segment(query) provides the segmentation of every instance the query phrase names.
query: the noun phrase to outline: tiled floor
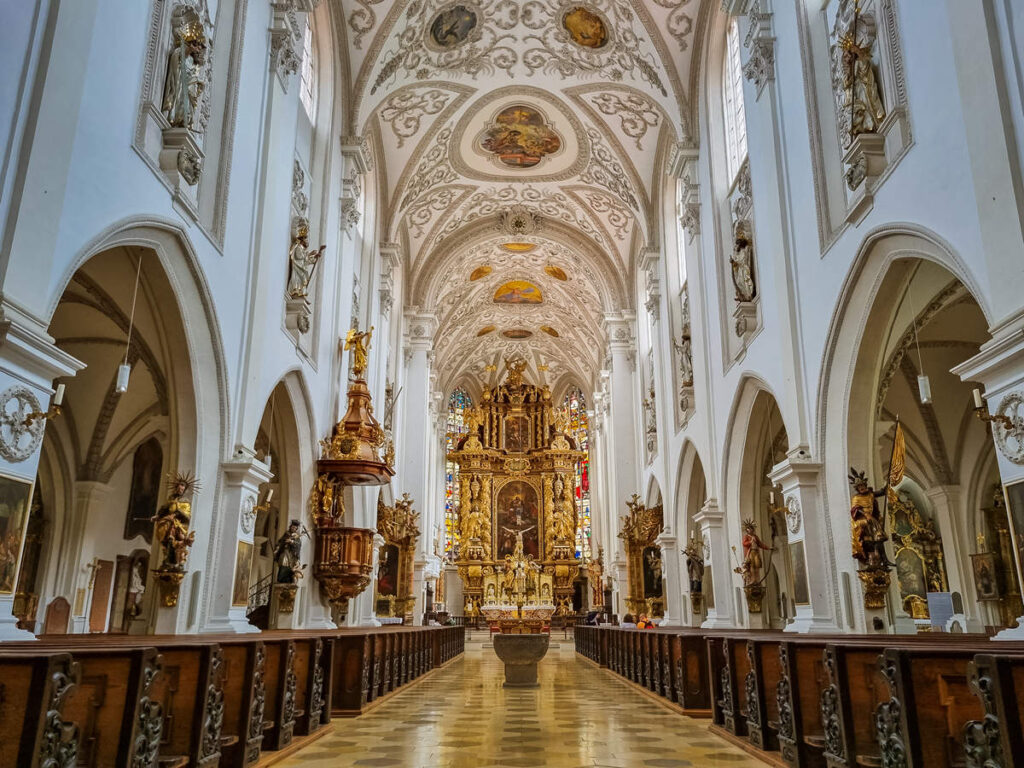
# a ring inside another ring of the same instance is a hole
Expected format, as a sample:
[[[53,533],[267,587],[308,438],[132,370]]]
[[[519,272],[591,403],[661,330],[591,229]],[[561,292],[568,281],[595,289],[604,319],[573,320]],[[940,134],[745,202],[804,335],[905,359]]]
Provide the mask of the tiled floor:
[[[278,765],[293,768],[368,766],[407,768],[684,768],[764,768],[764,764],[708,732],[707,721],[691,719],[672,712],[607,673],[577,658],[570,641],[552,639],[561,646],[550,651],[540,665],[540,688],[528,690],[503,689],[502,666],[491,649],[478,642],[468,642],[466,656],[358,718],[333,720],[330,733]]]

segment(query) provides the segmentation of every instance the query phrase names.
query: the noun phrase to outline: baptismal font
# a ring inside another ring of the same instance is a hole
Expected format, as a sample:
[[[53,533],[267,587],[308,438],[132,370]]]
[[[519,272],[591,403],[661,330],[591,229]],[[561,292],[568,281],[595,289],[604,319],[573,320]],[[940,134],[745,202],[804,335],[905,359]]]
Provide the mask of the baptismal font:
[[[309,501],[316,531],[314,573],[331,604],[343,610],[347,609],[348,600],[364,591],[372,579],[375,529],[345,526],[344,490],[347,485],[385,485],[395,473],[389,460],[394,451],[387,447],[384,432],[374,417],[370,394],[364,377],[367,365],[367,352],[373,330],[367,331],[349,330],[344,348],[352,353],[352,376],[348,393],[348,408],[342,420],[338,422],[329,438],[321,441],[321,457],[317,464],[317,478]]]

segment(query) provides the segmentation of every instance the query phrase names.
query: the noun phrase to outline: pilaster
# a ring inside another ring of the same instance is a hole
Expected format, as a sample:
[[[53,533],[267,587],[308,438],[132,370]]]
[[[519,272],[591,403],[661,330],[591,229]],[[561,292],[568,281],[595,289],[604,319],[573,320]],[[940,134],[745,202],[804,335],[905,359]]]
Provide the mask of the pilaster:
[[[712,590],[714,605],[708,605],[706,618],[700,627],[709,629],[732,628],[738,624],[734,609],[732,570],[730,566],[728,543],[724,523],[725,514],[718,506],[716,499],[708,498],[693,520],[699,526],[701,538],[705,544],[705,595],[707,594],[706,581],[708,568],[712,576]]]
[[[822,465],[812,460],[806,446],[798,446],[787,454],[787,458],[775,466],[768,476],[773,485],[781,485],[794,582],[806,585],[806,601],[797,599],[795,618],[785,627],[785,632],[806,633],[840,632],[837,619],[837,586],[834,581],[835,570],[832,561],[831,531],[825,522],[819,486]],[[801,589],[794,589],[795,597],[800,598]]]
[[[656,540],[656,544],[661,548],[662,569],[662,587],[664,598],[665,614],[661,626],[683,626],[683,586],[681,574],[681,563],[677,537],[670,533],[661,533]]]
[[[260,631],[246,620],[247,604],[233,605],[236,578],[244,587],[244,594],[248,597],[249,574],[236,574],[239,548],[246,544],[252,547],[256,505],[261,484],[270,482],[273,476],[269,466],[258,459],[252,450],[238,445],[233,460],[222,463],[223,487],[218,513],[212,526],[207,571],[212,583],[207,594],[208,603],[203,609],[204,620],[200,631],[206,633],[243,633]]]

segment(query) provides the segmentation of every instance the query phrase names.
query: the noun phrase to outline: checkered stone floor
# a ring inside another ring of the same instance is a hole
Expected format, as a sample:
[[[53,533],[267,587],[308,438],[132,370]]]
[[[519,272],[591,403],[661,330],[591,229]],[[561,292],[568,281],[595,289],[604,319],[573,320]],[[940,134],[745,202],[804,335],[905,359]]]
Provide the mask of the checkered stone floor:
[[[277,765],[289,768],[368,766],[411,768],[764,768],[762,763],[708,731],[706,721],[691,719],[673,712],[576,656],[569,641],[550,651],[540,665],[540,688],[527,691],[502,688],[502,666],[492,651],[478,642],[468,642],[465,656],[357,719],[334,719],[327,735]]]

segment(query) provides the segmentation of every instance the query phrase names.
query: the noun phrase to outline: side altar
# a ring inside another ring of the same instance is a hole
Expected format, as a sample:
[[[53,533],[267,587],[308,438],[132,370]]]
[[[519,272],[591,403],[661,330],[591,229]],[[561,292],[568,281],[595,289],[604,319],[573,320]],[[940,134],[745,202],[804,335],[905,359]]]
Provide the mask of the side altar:
[[[575,464],[585,456],[566,433],[569,413],[553,407],[550,389],[524,383],[522,374],[526,364],[523,360],[509,360],[506,382],[483,393],[481,405],[466,412],[467,434],[447,456],[461,467],[457,568],[462,581],[468,615],[480,615],[482,605],[516,607],[521,618],[524,606],[553,606],[555,615],[571,614],[574,585],[582,562],[574,557],[577,525]]]

